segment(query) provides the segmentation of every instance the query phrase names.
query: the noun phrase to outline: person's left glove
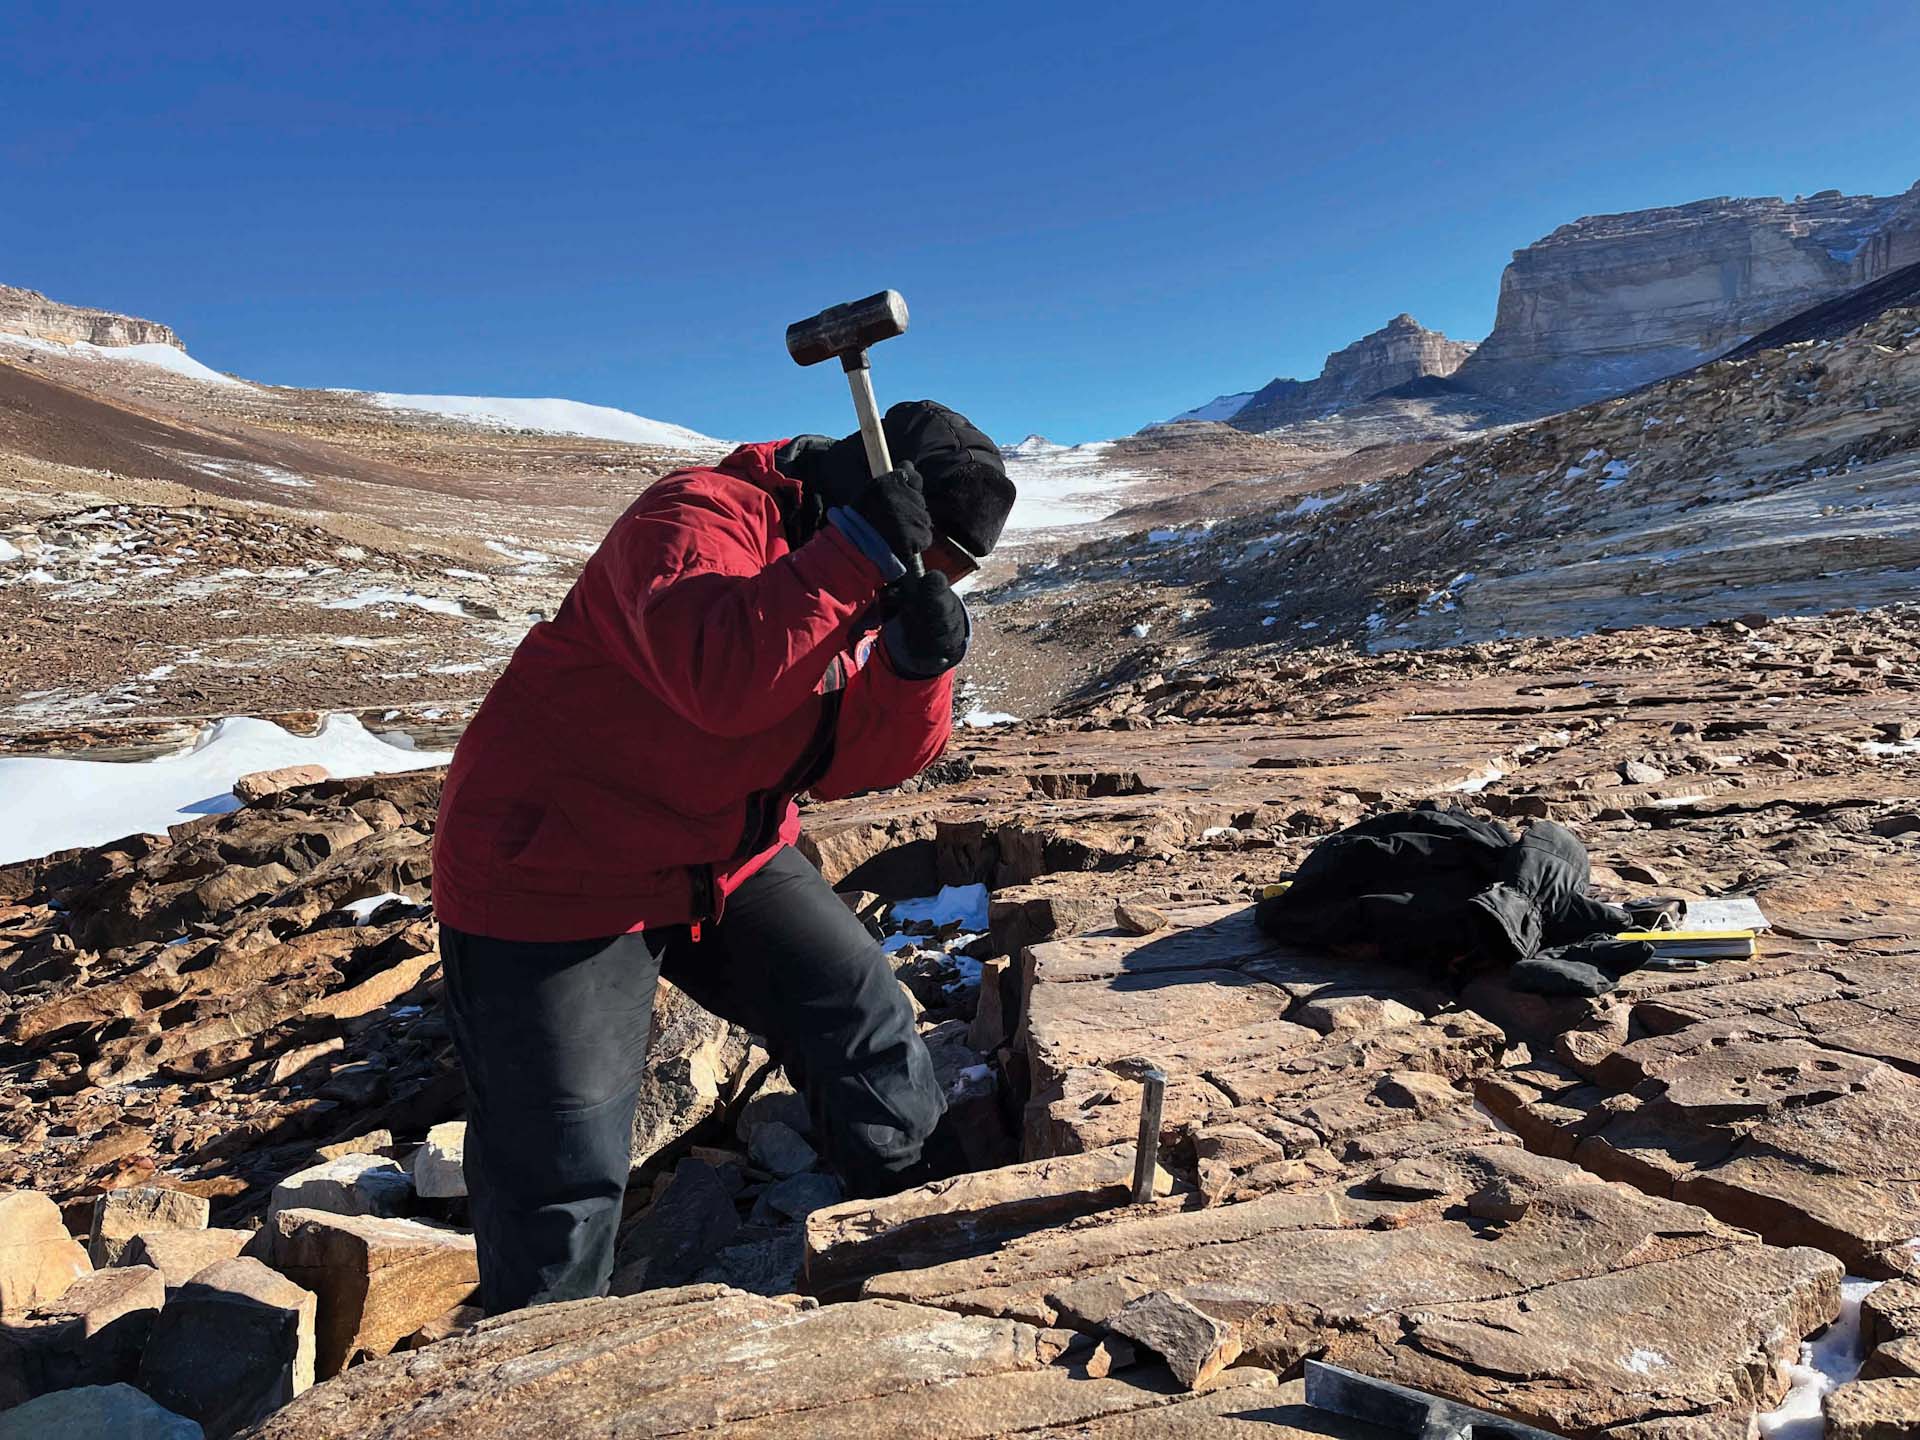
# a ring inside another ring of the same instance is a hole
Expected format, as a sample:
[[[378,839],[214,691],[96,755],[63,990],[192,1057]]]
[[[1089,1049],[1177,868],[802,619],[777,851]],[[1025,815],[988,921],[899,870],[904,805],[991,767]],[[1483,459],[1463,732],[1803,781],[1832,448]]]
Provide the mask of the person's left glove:
[[[960,664],[967,650],[971,627],[963,602],[953,593],[947,575],[931,570],[923,575],[905,577],[889,588],[890,614],[883,626],[880,638],[897,673],[910,680],[931,680]]]

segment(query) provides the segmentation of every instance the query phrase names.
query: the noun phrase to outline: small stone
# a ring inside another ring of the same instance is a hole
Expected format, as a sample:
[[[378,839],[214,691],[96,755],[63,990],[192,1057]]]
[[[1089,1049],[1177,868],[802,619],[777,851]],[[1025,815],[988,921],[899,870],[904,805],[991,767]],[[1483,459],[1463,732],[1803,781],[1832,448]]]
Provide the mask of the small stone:
[[[160,1406],[129,1384],[120,1383],[60,1390],[0,1413],[0,1440],[110,1440],[206,1440],[201,1424]]]
[[[1664,873],[1652,866],[1640,862],[1626,861],[1613,866],[1615,873],[1623,880],[1630,883],[1652,886],[1664,886],[1669,883]]]
[[[331,1159],[298,1172],[279,1182],[273,1189],[266,1218],[269,1224],[283,1210],[299,1208],[349,1215],[397,1216],[409,1209],[413,1193],[411,1179],[395,1160],[382,1156],[358,1153]]]
[[[151,1267],[118,1267],[78,1278],[57,1302],[34,1312],[30,1323],[47,1328],[34,1336],[41,1353],[43,1388],[53,1390],[134,1380],[155,1321],[166,1300],[166,1288],[160,1273]]]
[[[0,1195],[0,1314],[24,1311],[59,1299],[74,1281],[94,1269],[85,1250],[68,1234],[59,1208],[51,1198],[34,1191],[22,1190]]]
[[[1133,1345],[1115,1336],[1109,1335],[1101,1340],[1094,1348],[1084,1365],[1089,1378],[1105,1378],[1114,1371],[1124,1369],[1137,1363],[1137,1353]]]
[[[1162,1291],[1153,1291],[1126,1304],[1109,1323],[1110,1329],[1163,1357],[1176,1378],[1188,1389],[1198,1388],[1237,1358],[1243,1346],[1232,1328],[1178,1297]]]
[[[358,1358],[384,1355],[419,1327],[472,1298],[479,1284],[475,1242],[470,1235],[408,1219],[370,1216],[348,1216],[312,1210],[287,1210],[274,1218],[273,1265],[317,1297],[315,1366],[319,1378],[332,1377]]]
[[[801,1136],[811,1134],[812,1120],[806,1101],[796,1092],[790,1089],[766,1089],[755,1095],[743,1108],[735,1128],[740,1139],[750,1143],[755,1129],[770,1122],[779,1122]]]
[[[1920,1440],[1920,1378],[1884,1378],[1857,1381],[1842,1385],[1825,1396],[1826,1440]]]
[[[1628,784],[1639,785],[1656,784],[1668,778],[1666,771],[1658,766],[1640,760],[1627,760],[1620,763],[1618,771],[1623,781]]]
[[[1036,1332],[1036,1353],[1042,1363],[1049,1364],[1086,1353],[1092,1348],[1094,1338],[1080,1331],[1057,1327],[1042,1329]]]
[[[773,1120],[756,1125],[749,1137],[749,1154],[753,1164],[779,1178],[784,1178],[809,1169],[817,1163],[818,1153],[793,1129],[782,1121]]]
[[[314,1383],[315,1295],[252,1258],[242,1257],[210,1266],[174,1293],[161,1313],[140,1365],[140,1387],[163,1406],[194,1419],[215,1436],[226,1436],[272,1414]]]
[[[422,1198],[460,1198],[468,1194],[463,1162],[466,1121],[450,1121],[433,1126],[429,1131],[425,1141],[413,1157],[411,1168],[414,1190]]]
[[[330,772],[323,766],[316,764],[301,764],[248,773],[238,778],[231,787],[233,795],[244,803],[250,804],[290,788],[321,783],[330,778]]]
[[[790,1219],[800,1220],[819,1209],[839,1203],[843,1197],[841,1184],[834,1176],[816,1172],[804,1172],[793,1175],[770,1186],[764,1193],[764,1200],[773,1210]]]
[[[1143,936],[1168,928],[1170,922],[1167,916],[1159,910],[1138,902],[1120,901],[1115,906],[1115,923],[1125,934]]]
[[[151,1266],[159,1271],[167,1288],[177,1288],[210,1265],[239,1256],[254,1236],[252,1231],[225,1228],[210,1228],[202,1230],[171,1229],[139,1232],[128,1241],[117,1264],[124,1266]]]
[[[89,1256],[96,1268],[116,1265],[132,1237],[143,1231],[167,1229],[202,1230],[207,1226],[210,1212],[209,1200],[189,1193],[152,1186],[139,1186],[110,1191],[95,1199],[89,1235]]]

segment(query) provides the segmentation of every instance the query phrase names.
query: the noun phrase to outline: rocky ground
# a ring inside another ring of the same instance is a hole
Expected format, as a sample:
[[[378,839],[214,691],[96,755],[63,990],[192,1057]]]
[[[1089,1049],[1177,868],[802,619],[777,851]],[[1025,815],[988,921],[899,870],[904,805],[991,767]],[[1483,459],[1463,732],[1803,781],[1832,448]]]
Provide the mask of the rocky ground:
[[[1371,1435],[1303,1405],[1297,1371],[1320,1358],[1578,1438],[1734,1440],[1788,1397],[1803,1338],[1858,1312],[1865,1370],[1825,1398],[1830,1435],[1860,1440],[1920,1422],[1920,1158],[1916,1146],[1920,827],[1920,615],[1871,613],[1189,668],[1127,680],[1051,720],[961,736],[940,766],[905,790],[811,809],[808,853],[891,941],[971,1145],[975,1174],[881,1202],[843,1202],[806,1141],[806,1117],[751,1039],[663,994],[614,1297],[471,1324],[472,1261],[457,1171],[459,1090],[443,1021],[429,901],[434,772],[294,787],[182,828],[0,870],[0,1091],[12,1194],[0,1203],[0,1383],[21,1406],[163,1404],[215,1433],[297,1437],[729,1432],[799,1434]],[[1248,897],[1289,873],[1317,838],[1368,813],[1428,800],[1576,829],[1604,894],[1755,895],[1775,924],[1756,957],[1689,973],[1640,972],[1599,1001],[1544,1001],[1487,976],[1457,995],[1425,976],[1284,947],[1251,928]],[[1128,1203],[1142,1076],[1150,1064],[1167,1073],[1158,1198]],[[972,886],[988,886],[985,936],[971,938]],[[1806,1372],[1793,1403],[1821,1405]]]

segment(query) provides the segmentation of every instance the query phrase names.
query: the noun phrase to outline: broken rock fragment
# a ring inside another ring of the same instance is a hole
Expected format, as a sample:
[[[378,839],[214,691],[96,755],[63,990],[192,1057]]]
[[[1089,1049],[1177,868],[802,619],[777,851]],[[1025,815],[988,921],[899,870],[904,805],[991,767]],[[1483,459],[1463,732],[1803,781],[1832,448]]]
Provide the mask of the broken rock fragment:
[[[478,1284],[476,1249],[472,1236],[409,1219],[290,1210],[275,1216],[272,1246],[274,1266],[317,1297],[315,1372],[322,1378],[335,1374],[359,1357],[387,1354],[400,1340],[474,1295]]]
[[[220,1440],[276,1411],[313,1383],[315,1296],[252,1258],[243,1257],[210,1266],[171,1297],[155,1325],[140,1367],[139,1387],[165,1407],[199,1422],[211,1440]]]
[[[109,1191],[95,1199],[89,1238],[89,1256],[96,1267],[116,1265],[133,1237],[141,1231],[167,1229],[202,1230],[208,1222],[211,1207],[205,1198],[180,1191],[152,1186],[139,1186]]]
[[[34,1191],[22,1190],[0,1195],[0,1315],[21,1311],[58,1299],[75,1280],[93,1269],[86,1251],[67,1233],[59,1208],[50,1197]]]
[[[368,1154],[348,1154],[299,1171],[274,1186],[266,1220],[270,1224],[281,1211],[292,1209],[322,1210],[344,1215],[396,1216],[407,1212],[413,1196],[412,1182],[406,1171],[392,1158]]]
[[[436,1199],[465,1197],[468,1193],[464,1169],[464,1149],[466,1121],[449,1121],[433,1126],[429,1131],[425,1141],[412,1158],[411,1173],[414,1191],[422,1198]]]
[[[47,1327],[33,1337],[40,1352],[42,1385],[50,1390],[134,1380],[158,1313],[166,1301],[166,1288],[158,1270],[137,1266],[102,1270],[76,1280],[56,1303],[33,1313],[32,1323]]]
[[[317,764],[300,764],[247,773],[233,783],[231,790],[235,797],[249,804],[296,786],[318,784],[330,778],[329,770]]]
[[[213,1264],[239,1256],[254,1237],[253,1231],[222,1228],[209,1228],[198,1230],[170,1229],[139,1232],[127,1242],[118,1263],[127,1266],[151,1266],[159,1271],[166,1287],[171,1289],[187,1283],[192,1277]]]
[[[1155,1290],[1126,1304],[1107,1322],[1112,1330],[1163,1358],[1180,1382],[1191,1390],[1204,1384],[1239,1356],[1243,1345],[1235,1329],[1176,1296]]]
[[[118,1383],[67,1389],[45,1395],[0,1413],[0,1440],[110,1440],[205,1440],[206,1433],[197,1422],[164,1408],[129,1384]]]

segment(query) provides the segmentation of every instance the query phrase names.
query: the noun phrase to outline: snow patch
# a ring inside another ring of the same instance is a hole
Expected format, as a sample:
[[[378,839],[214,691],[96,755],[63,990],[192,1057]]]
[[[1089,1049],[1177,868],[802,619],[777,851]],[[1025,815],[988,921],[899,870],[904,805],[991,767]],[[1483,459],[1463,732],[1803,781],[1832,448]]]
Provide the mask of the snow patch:
[[[0,757],[0,793],[7,801],[0,809],[0,864],[37,857],[62,849],[99,844],[130,834],[162,831],[171,825],[240,808],[230,788],[242,774],[300,764],[320,764],[337,778],[419,769],[446,763],[451,755],[404,749],[369,733],[353,715],[328,716],[317,736],[297,736],[268,721],[248,717],[226,718],[204,729],[191,749],[147,761],[128,763],[32,757]]]
[[[1022,718],[1008,713],[975,708],[961,717],[961,725],[972,728],[986,728],[1003,725],[1019,723]]]
[[[1877,1288],[1879,1283],[1847,1276],[1841,1284],[1841,1314],[1823,1333],[1802,1345],[1799,1360],[1784,1367],[1791,1388],[1780,1409],[1756,1416],[1758,1433],[1765,1440],[1819,1440],[1825,1433],[1823,1397],[1856,1377],[1865,1358],[1862,1340],[1861,1311],[1862,1301]]]
[[[1172,423],[1183,421],[1225,421],[1240,413],[1257,392],[1252,391],[1220,395],[1205,404],[1174,416]]]
[[[596,438],[677,449],[710,450],[727,448],[727,443],[674,424],[644,417],[621,409],[556,398],[527,398],[361,392],[370,403],[385,409],[421,412],[489,427]]]
[[[69,344],[10,334],[0,335],[0,342],[45,352],[97,360],[128,361],[164,370],[209,384],[231,387],[252,388],[247,383],[212,369],[196,360],[181,349],[166,344],[152,343],[123,346],[99,346],[83,340]]]
[[[897,901],[890,908],[890,920],[896,924],[916,922],[929,924],[937,928],[956,923],[966,930],[983,932],[988,929],[988,888],[983,882],[975,884],[943,887],[937,895]]]
[[[386,604],[411,606],[433,613],[466,619],[466,611],[458,601],[423,595],[410,589],[400,590],[376,586],[353,595],[320,602],[321,608],[340,610],[358,610]]]

